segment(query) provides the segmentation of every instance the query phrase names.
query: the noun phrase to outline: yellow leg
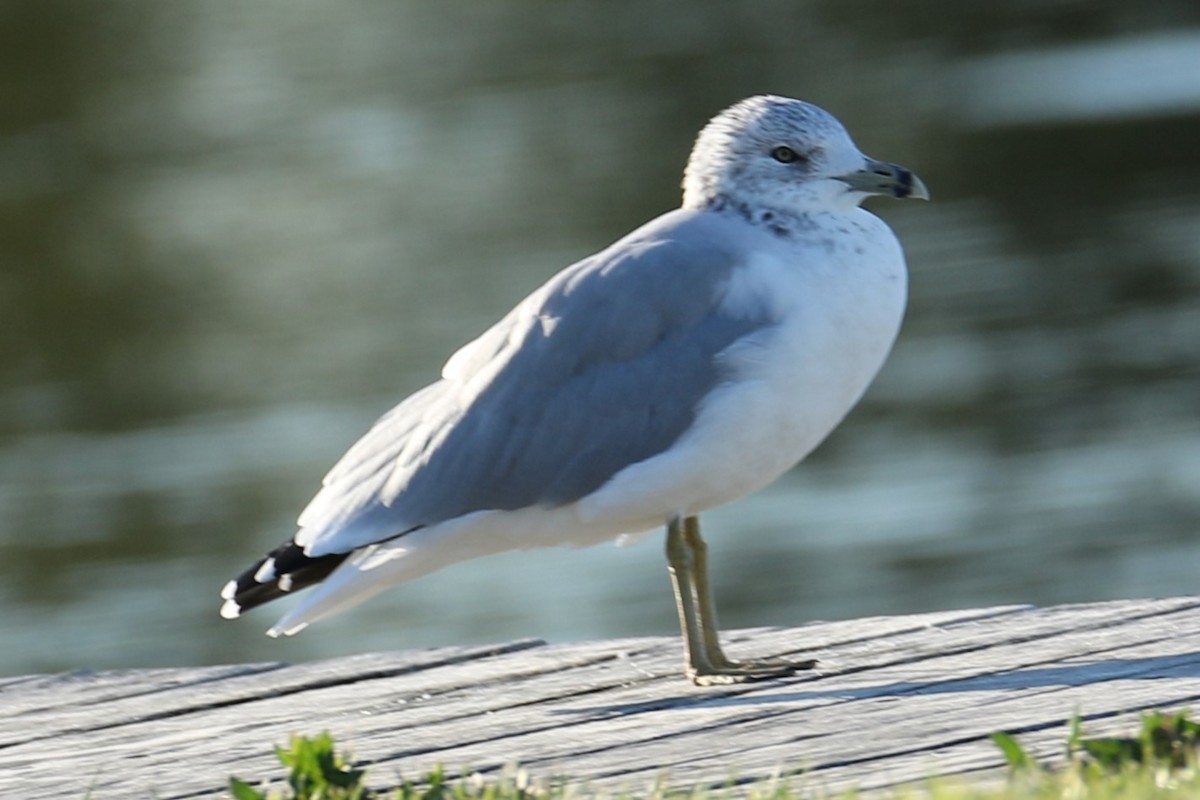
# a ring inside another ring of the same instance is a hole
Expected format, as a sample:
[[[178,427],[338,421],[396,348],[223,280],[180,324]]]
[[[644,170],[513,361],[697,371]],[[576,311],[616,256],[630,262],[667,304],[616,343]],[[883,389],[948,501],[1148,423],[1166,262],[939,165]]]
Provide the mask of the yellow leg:
[[[685,669],[689,678],[697,685],[711,685],[728,684],[788,676],[798,670],[812,668],[816,661],[792,662],[777,659],[757,661],[735,662],[727,658],[720,647],[716,612],[708,577],[707,562],[707,546],[700,535],[698,517],[691,516],[684,519],[672,519],[667,528],[667,558],[676,598],[685,648]]]
[[[685,651],[685,669],[689,677],[694,677],[696,670],[707,667],[709,659],[703,644],[704,636],[697,607],[697,597],[693,581],[694,569],[694,555],[685,538],[682,520],[674,518],[667,527],[666,552],[669,572],[672,581]]]

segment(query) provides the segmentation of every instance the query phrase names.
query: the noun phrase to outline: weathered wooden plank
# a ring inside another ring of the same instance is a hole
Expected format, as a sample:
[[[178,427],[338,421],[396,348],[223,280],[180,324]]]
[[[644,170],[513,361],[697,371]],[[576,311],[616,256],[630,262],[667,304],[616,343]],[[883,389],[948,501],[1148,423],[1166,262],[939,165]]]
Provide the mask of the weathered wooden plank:
[[[10,716],[18,716],[21,725],[38,729],[32,738],[46,738],[60,731],[91,731],[271,697],[281,697],[345,683],[354,683],[435,669],[457,663],[542,646],[540,641],[528,640],[504,645],[469,648],[443,648],[404,654],[369,654],[325,662],[298,665],[266,664],[200,669],[125,671],[96,674],[76,673],[45,677],[20,692],[12,702],[0,703],[0,723]],[[0,733],[0,747],[19,741],[30,741],[31,734],[22,735],[7,725]]]
[[[1200,699],[1200,599],[1181,598],[1048,608],[1012,607],[813,624],[799,628],[740,631],[729,637],[731,651],[818,657],[819,670],[787,680],[715,689],[693,688],[680,678],[678,639],[662,637],[551,646],[528,641],[499,646],[371,655],[293,666],[275,664],[36,677],[0,683],[0,795],[126,797],[152,792],[158,798],[217,795],[231,772],[254,779],[281,773],[270,749],[294,732],[330,731],[367,763],[378,787],[416,776],[435,765],[493,770],[517,761],[543,776],[567,774],[606,786],[642,786],[665,772],[679,785],[766,777],[781,767],[811,769],[808,780],[832,788],[855,784],[867,788],[939,774],[996,769],[1001,758],[986,736],[997,729],[1018,730],[1033,751],[1052,754],[1061,749],[1064,722],[1078,707],[1098,725],[1117,724],[1114,715],[1143,708],[1186,706]]]
[[[997,728],[1057,725],[1070,714],[1075,703],[1087,699],[1082,708],[1112,709],[1108,698],[1096,698],[1096,686],[1121,672],[1114,670],[1077,669],[1052,677],[1051,671],[1026,669],[1054,659],[1043,644],[1020,643],[993,648],[983,654],[965,653],[928,664],[901,664],[846,676],[826,675],[817,684],[823,690],[811,693],[777,685],[753,693],[753,702],[787,707],[787,711],[770,719],[731,715],[723,718],[720,740],[691,744],[689,738],[707,739],[685,732],[670,738],[671,752],[690,752],[689,761],[726,761],[743,750],[743,739],[754,742],[753,755],[740,761],[756,769],[777,763],[806,764],[818,770],[843,763],[862,763],[918,751],[934,751],[957,739],[978,740]],[[1144,697],[1123,686],[1123,691],[1111,695],[1117,710],[1190,701],[1194,687],[1180,680],[1173,695],[1156,686]],[[1125,666],[1128,674],[1194,670],[1194,659],[1187,656],[1157,662],[1148,656]],[[1061,683],[1064,689],[1077,682],[1086,689],[1082,694],[1068,693],[1052,707],[1046,693]],[[1177,637],[1159,640],[1170,651],[1192,652],[1198,642]],[[772,730],[788,730],[791,715],[803,734],[763,741]],[[1032,703],[1013,705],[1018,688],[1029,684]],[[740,736],[738,728],[756,728],[750,736]],[[871,742],[869,752],[862,754],[864,738]],[[1048,707],[1053,711],[1048,721],[1041,718]],[[1069,653],[1074,645],[1068,641],[1062,648]],[[1136,635],[1137,625],[1131,625],[1130,633]],[[992,765],[999,761],[992,750]]]

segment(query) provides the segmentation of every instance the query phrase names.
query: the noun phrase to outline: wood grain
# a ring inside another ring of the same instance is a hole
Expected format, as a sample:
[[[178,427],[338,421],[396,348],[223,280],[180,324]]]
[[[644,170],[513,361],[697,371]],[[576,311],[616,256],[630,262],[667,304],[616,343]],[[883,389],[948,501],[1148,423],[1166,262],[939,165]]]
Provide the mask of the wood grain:
[[[1122,715],[1153,708],[1180,709],[1200,700],[1200,598],[1176,598],[1040,608],[1006,607],[818,623],[797,628],[740,630],[727,637],[730,652],[820,659],[819,669],[789,679],[732,687],[696,689],[682,679],[678,639],[665,637],[551,645],[531,640],[493,646],[372,654],[293,666],[280,663],[18,677],[0,680],[0,797],[187,798],[222,795],[230,773],[254,781],[283,775],[272,749],[293,734],[329,731],[368,769],[372,785],[385,788],[442,764],[450,771],[494,771],[516,762],[543,779],[564,775],[602,787],[638,789],[661,777],[674,785],[725,784],[803,768],[808,786],[869,789],[940,775],[996,770],[1003,762],[987,735],[996,730],[1014,731],[1037,756],[1054,757],[1065,742],[1065,723],[1078,708],[1089,734],[1135,730],[1135,721]]]

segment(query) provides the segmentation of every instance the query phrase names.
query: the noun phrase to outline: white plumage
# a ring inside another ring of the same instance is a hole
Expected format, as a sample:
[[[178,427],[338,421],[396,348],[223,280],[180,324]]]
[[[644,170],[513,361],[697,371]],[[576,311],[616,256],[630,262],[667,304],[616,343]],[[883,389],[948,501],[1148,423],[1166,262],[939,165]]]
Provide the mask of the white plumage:
[[[816,106],[784,98],[756,96],[722,113],[701,133],[686,171],[683,207],[649,223],[597,255],[566,269],[447,362],[440,380],[393,408],[334,468],[300,519],[299,533],[224,589],[226,617],[312,582],[320,584],[270,631],[291,635],[394,584],[458,561],[508,550],[557,545],[583,546],[664,526],[699,555],[671,557],[688,654],[688,672],[700,683],[784,675],[798,665],[736,664],[725,659],[717,642],[695,515],[760,489],[809,454],[857,402],[884,361],[900,325],[906,298],[906,270],[899,243],[884,222],[857,206],[869,194],[927,198],[923,185],[905,169],[863,157],[838,122]]]

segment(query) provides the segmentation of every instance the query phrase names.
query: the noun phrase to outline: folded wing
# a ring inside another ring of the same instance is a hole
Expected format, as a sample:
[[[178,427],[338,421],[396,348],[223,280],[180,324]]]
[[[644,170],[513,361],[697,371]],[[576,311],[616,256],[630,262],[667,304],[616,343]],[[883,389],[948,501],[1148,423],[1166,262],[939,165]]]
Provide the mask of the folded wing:
[[[725,376],[721,355],[732,343],[772,323],[767,309],[739,302],[736,314],[722,308],[723,291],[741,261],[721,243],[731,239],[705,230],[724,223],[721,219],[682,211],[663,216],[602,252],[560,273],[447,363],[443,379],[418,392],[380,419],[328,474],[321,490],[301,516],[296,542],[310,558],[346,552],[475,511],[569,504],[591,493],[621,469],[665,451],[692,424],[698,404]]]

